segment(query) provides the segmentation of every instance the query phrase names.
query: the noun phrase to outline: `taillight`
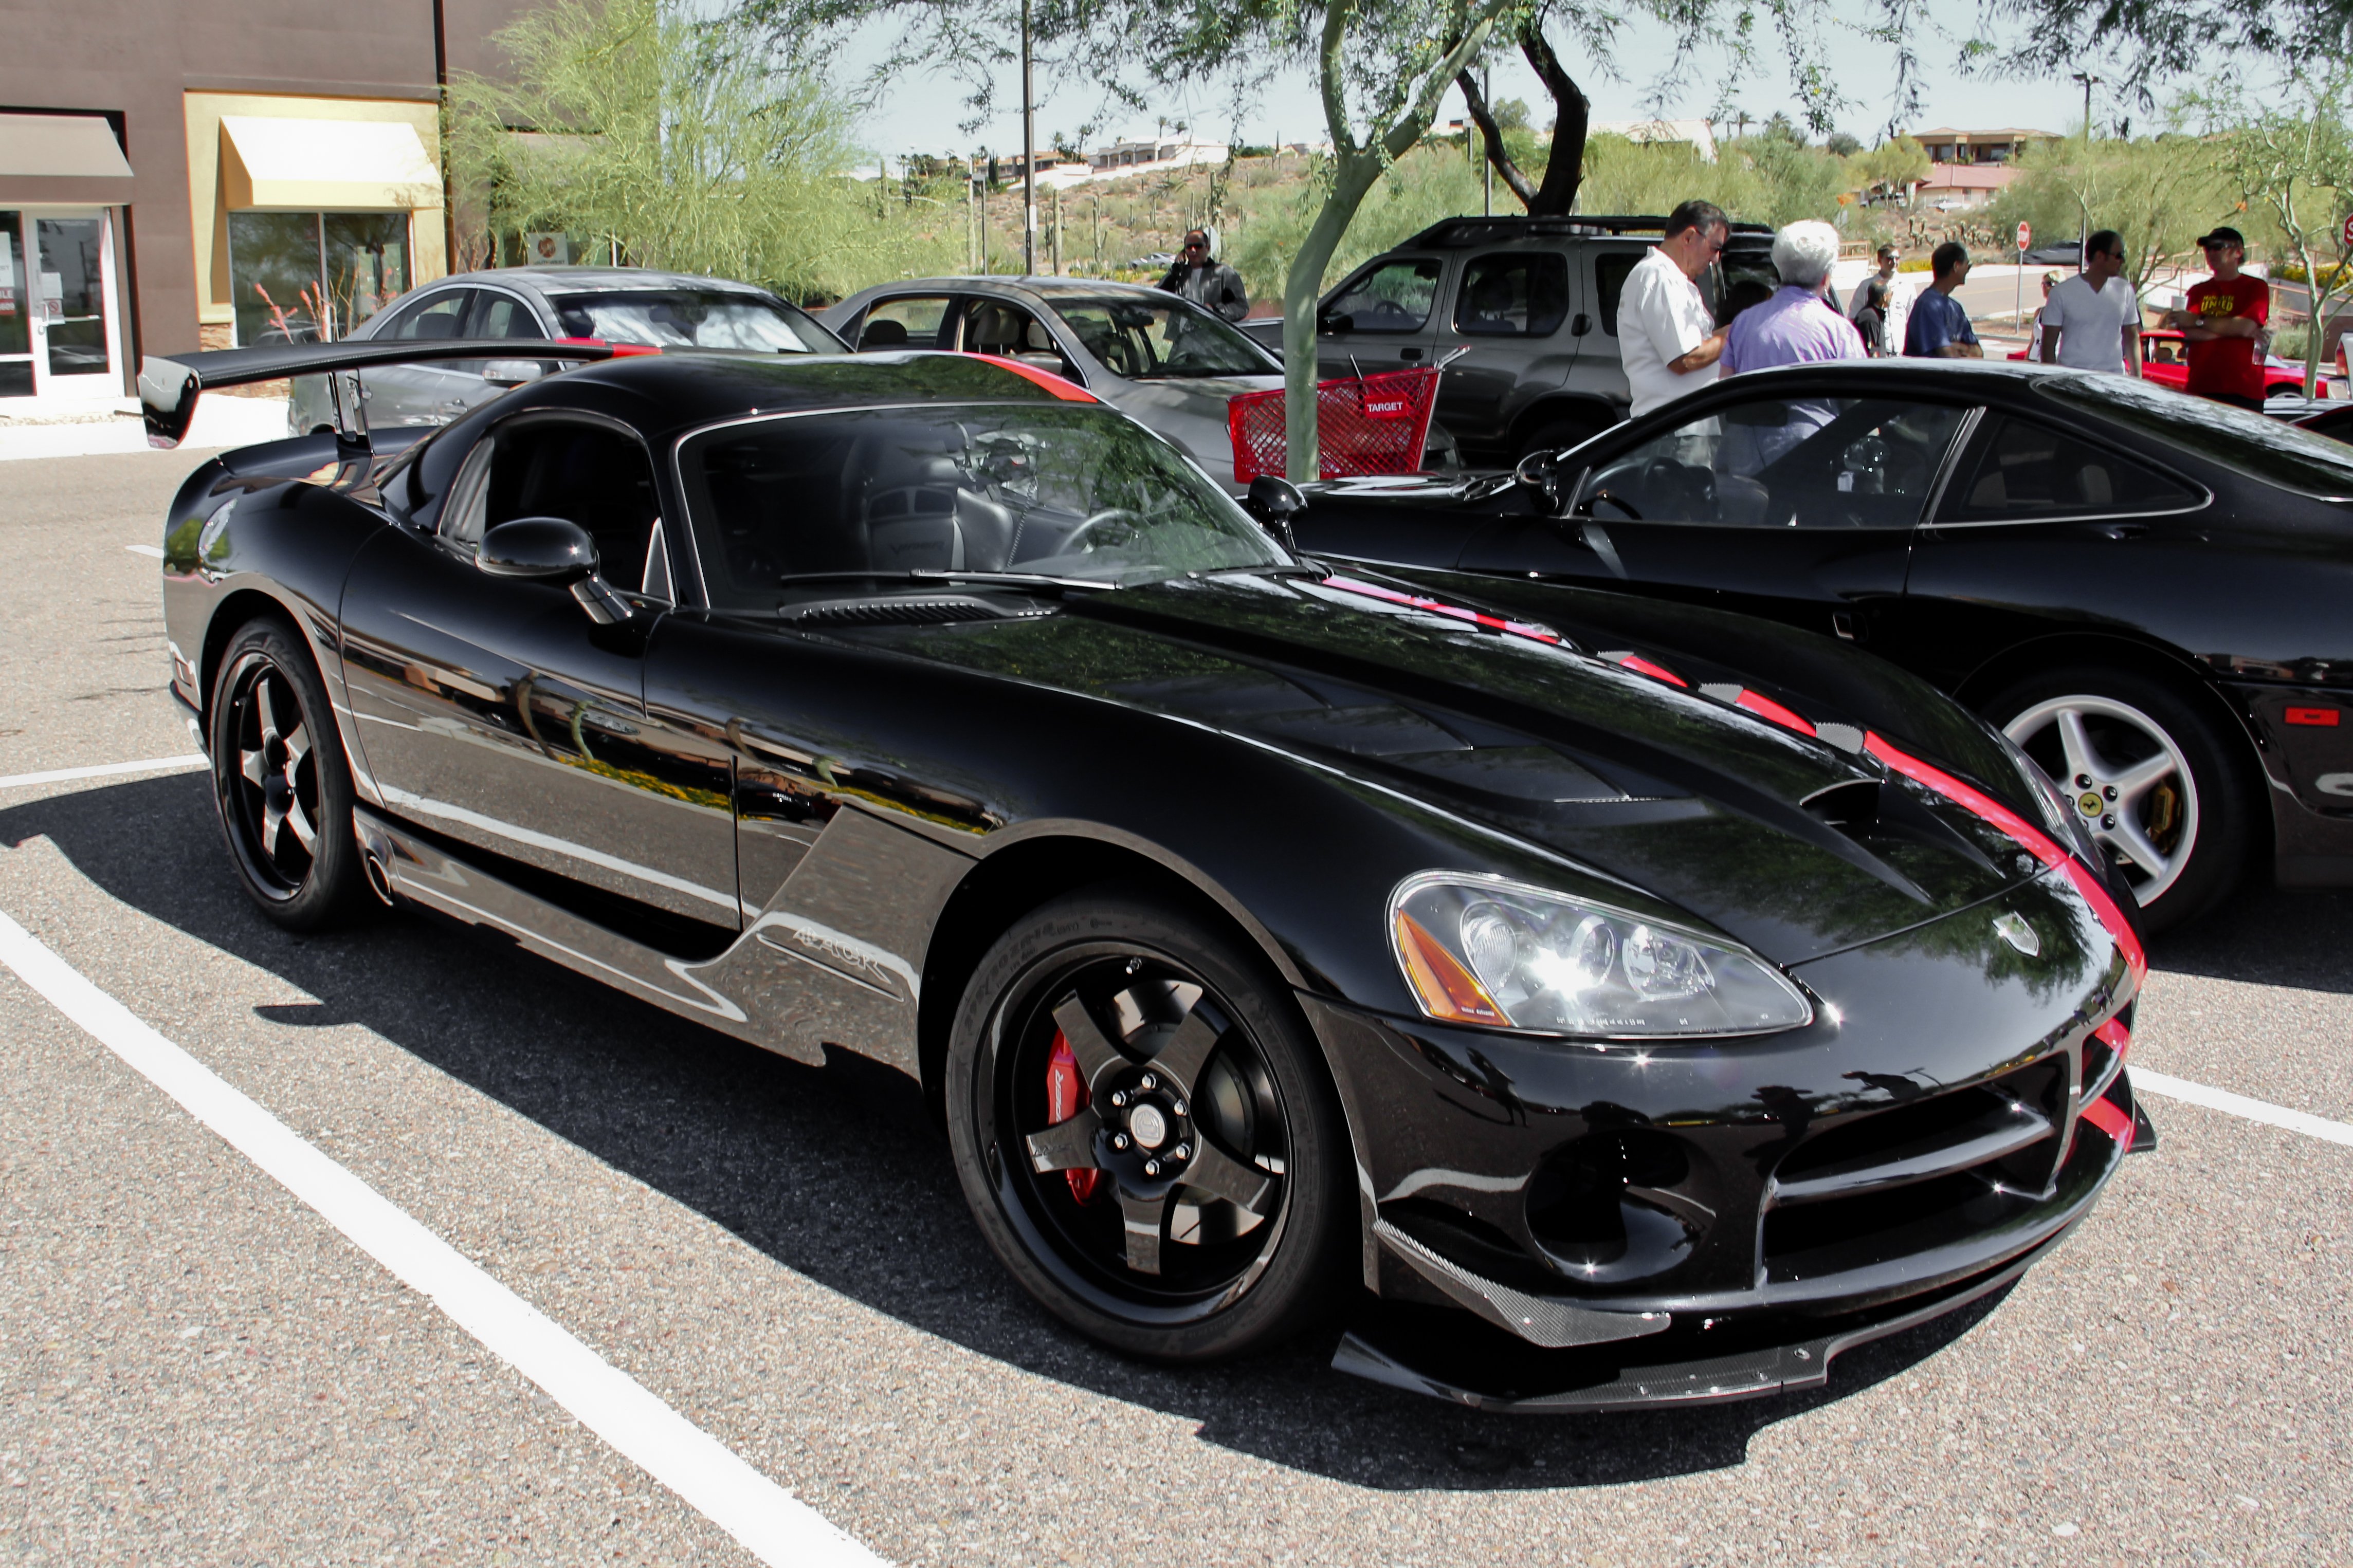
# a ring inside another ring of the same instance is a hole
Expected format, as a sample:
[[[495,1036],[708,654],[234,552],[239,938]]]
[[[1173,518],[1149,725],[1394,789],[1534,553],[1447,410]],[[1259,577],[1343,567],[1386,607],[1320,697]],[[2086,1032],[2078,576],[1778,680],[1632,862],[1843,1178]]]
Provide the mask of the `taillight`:
[[[2098,876],[2044,833],[1989,795],[1893,746],[1874,732],[1866,735],[1865,750],[1889,768],[1940,794],[2000,829],[2044,867],[2063,869],[2110,934],[2125,958],[2137,987],[2148,969],[2146,954],[2137,934]]]

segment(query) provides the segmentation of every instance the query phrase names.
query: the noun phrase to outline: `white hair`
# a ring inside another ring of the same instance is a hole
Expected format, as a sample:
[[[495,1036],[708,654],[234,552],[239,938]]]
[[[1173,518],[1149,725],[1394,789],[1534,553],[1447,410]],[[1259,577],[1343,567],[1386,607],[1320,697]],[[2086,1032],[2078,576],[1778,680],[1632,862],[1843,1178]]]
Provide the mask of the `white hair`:
[[[1816,289],[1826,280],[1839,255],[1839,237],[1831,225],[1817,220],[1806,220],[1788,225],[1776,233],[1771,248],[1771,258],[1783,284]]]

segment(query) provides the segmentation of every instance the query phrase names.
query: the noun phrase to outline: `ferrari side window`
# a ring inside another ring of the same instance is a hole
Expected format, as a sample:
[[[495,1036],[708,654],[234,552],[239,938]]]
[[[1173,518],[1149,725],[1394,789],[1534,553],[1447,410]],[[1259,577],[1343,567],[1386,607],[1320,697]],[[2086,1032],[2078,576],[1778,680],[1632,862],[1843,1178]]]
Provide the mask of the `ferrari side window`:
[[[480,510],[482,529],[522,517],[554,516],[574,522],[590,533],[597,547],[600,574],[615,584],[633,589],[649,579],[648,562],[656,534],[659,507],[651,468],[643,447],[635,438],[605,426],[563,420],[526,423],[501,429],[495,435]]]
[[[2049,426],[2005,416],[1980,435],[1957,478],[1941,514],[1947,521],[1999,521],[2172,510],[2194,505],[2199,498],[2188,488],[2139,462]]]
[[[1581,506],[1597,517],[1741,527],[1804,528],[1907,528],[1916,522],[1947,450],[1959,430],[1967,410],[1956,405],[1880,398],[1758,399],[1720,407],[1601,465],[1587,483]]]

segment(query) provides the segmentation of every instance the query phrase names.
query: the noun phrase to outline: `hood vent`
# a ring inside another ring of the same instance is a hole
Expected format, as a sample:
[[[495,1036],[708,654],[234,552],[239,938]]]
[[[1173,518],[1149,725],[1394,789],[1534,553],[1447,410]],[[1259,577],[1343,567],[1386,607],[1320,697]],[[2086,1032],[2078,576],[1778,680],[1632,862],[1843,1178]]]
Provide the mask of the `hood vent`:
[[[1052,613],[1050,607],[1025,605],[1018,608],[966,595],[895,595],[885,597],[819,601],[786,607],[782,613],[786,623],[795,626],[847,626],[937,624],[963,621],[1030,618]]]

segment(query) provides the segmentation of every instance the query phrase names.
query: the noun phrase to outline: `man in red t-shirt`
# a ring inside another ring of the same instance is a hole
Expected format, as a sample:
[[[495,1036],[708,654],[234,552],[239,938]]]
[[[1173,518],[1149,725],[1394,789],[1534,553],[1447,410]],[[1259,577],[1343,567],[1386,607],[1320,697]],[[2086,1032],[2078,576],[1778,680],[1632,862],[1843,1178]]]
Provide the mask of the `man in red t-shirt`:
[[[2269,291],[2266,281],[2242,275],[2245,242],[2234,227],[2219,226],[2199,241],[2213,277],[2189,290],[2187,310],[2175,313],[2188,344],[2187,390],[2191,394],[2261,412],[2263,406],[2264,373],[2260,342],[2268,319]]]

